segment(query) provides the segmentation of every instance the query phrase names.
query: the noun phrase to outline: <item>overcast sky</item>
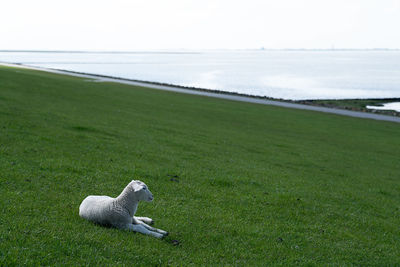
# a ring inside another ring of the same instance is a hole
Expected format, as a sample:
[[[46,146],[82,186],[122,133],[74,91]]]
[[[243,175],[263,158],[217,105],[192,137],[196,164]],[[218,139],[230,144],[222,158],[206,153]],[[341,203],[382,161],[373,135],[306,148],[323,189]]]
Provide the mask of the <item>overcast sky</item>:
[[[0,7],[0,49],[77,50],[129,50],[188,49],[225,49],[274,48],[400,48],[400,0],[243,0],[239,1],[229,0],[78,0],[2,0]]]

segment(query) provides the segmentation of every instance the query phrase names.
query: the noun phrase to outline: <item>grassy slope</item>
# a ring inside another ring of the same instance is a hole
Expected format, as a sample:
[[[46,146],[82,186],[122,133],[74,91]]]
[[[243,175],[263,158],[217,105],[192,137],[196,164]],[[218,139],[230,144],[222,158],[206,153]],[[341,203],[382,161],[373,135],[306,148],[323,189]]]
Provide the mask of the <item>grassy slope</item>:
[[[144,264],[237,264],[241,265],[348,263],[361,264],[399,264],[400,172],[400,125],[396,124],[214,99],[159,91],[118,84],[89,82],[82,79],[27,70],[0,67],[0,265],[21,264]],[[170,231],[170,236],[162,241],[141,235],[97,226],[78,218],[78,206],[87,194],[103,194],[116,196],[131,179],[141,179],[147,183],[155,196],[154,203],[144,203],[139,206],[138,214],[156,219],[156,227]],[[177,240],[181,243],[175,247],[171,240]]]

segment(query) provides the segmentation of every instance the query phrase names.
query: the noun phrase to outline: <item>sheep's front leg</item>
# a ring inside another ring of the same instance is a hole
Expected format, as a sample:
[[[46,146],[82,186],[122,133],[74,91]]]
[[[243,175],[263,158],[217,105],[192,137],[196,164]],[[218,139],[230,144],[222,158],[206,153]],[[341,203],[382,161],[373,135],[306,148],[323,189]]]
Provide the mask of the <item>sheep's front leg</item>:
[[[146,235],[150,235],[157,238],[161,238],[165,236],[164,235],[156,232],[151,231],[147,229],[143,225],[139,224],[128,224],[127,226],[126,224],[124,228],[128,230],[141,233]]]
[[[135,219],[147,224],[151,225],[155,222],[150,218],[146,217],[138,217],[134,216],[134,220]]]
[[[160,229],[154,228],[141,221],[136,219],[138,217],[133,217],[132,222],[132,224],[136,225],[140,225],[153,232],[155,232],[159,233],[163,235],[168,235],[168,232],[165,231]]]

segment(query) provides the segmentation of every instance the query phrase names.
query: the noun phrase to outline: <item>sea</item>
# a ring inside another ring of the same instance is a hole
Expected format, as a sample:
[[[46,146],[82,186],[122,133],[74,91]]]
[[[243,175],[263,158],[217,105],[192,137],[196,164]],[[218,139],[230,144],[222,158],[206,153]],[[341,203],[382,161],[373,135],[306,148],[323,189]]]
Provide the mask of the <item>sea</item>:
[[[319,99],[337,99],[400,98],[400,50],[263,50],[211,50],[191,51],[185,50],[163,51],[109,52],[59,51],[0,51],[0,62],[15,63],[48,68],[104,75],[130,79],[208,89],[281,99],[294,100]]]

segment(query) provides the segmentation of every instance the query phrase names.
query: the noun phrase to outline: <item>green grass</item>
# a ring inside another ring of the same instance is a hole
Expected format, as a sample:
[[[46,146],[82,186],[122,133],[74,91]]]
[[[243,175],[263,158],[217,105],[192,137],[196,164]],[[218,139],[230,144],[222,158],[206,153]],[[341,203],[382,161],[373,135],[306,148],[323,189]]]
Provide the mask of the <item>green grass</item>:
[[[97,83],[78,78],[0,66],[0,265],[162,265],[326,265],[395,265],[400,263],[400,124],[353,118],[308,111],[295,110],[166,92],[114,83]],[[139,234],[101,227],[85,221],[78,216],[79,203],[90,193],[117,196],[131,179],[140,179],[146,183],[155,196],[153,203],[140,203],[137,215],[151,217],[156,221],[155,226],[171,233],[166,239],[160,240]]]

